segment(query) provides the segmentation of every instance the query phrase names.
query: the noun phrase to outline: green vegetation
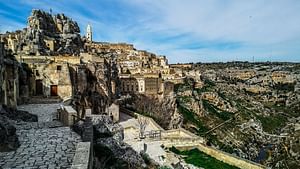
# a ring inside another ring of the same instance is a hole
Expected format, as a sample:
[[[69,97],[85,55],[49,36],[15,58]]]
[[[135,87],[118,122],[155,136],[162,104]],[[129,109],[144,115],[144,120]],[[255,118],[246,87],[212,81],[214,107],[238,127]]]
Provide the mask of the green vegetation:
[[[233,113],[225,111],[223,111],[219,109],[215,106],[211,104],[206,100],[203,100],[203,106],[205,110],[214,114],[219,118],[225,121],[228,120],[233,117]]]
[[[215,83],[209,80],[204,80],[204,86],[201,88],[195,88],[195,90],[196,90],[198,94],[205,92],[207,92],[212,91],[214,86],[216,86]]]
[[[227,99],[224,93],[219,91],[217,92],[219,96],[223,99],[227,101]]]
[[[287,115],[288,116],[298,117],[300,114],[300,110],[299,112],[300,108],[300,102],[295,102],[294,104],[287,106],[284,104],[276,104],[272,102],[267,102],[263,104],[265,105],[264,106],[270,109],[272,109],[279,113],[281,112]]]
[[[204,133],[204,132],[208,131],[208,127],[207,129],[204,125],[193,112],[189,110],[182,106],[183,105],[178,104],[178,108],[179,112],[183,115],[184,119],[184,121],[185,123],[190,122],[193,124],[197,126],[198,130],[198,134]]]
[[[284,116],[280,114],[276,114],[276,115],[265,117],[260,115],[256,115],[257,119],[259,119],[262,124],[263,130],[270,133],[274,131],[275,129],[279,128],[284,127],[287,121],[287,118]]]
[[[189,122],[197,126],[197,132],[196,134],[204,136],[202,135],[209,130],[193,112],[187,109],[179,104],[178,103],[178,108],[179,112],[183,115],[184,119],[184,122],[187,123]],[[216,136],[209,134],[205,135],[206,139],[207,137],[208,142],[219,146],[221,150],[225,151],[229,153],[233,153],[233,148],[229,146],[224,144],[218,140]]]
[[[207,134],[205,137],[207,138],[208,144],[209,146],[209,144],[218,145],[220,150],[224,151],[228,153],[233,153],[234,151],[233,147],[232,147],[228,145],[226,145],[218,140],[218,139],[215,135]]]
[[[157,169],[172,169],[170,167],[166,166],[162,166]]]
[[[202,152],[197,149],[193,149],[188,151],[181,151],[177,149],[174,147],[173,147],[169,150],[177,154],[185,156],[184,158],[187,163],[194,165],[198,167],[202,167],[208,169],[238,169],[237,167],[233,166],[230,165],[218,160],[213,157],[206,154]]]
[[[192,89],[193,86],[187,83],[183,83],[185,84],[175,84],[174,89],[175,92],[182,92],[183,91]]]
[[[154,121],[160,125],[162,124],[162,121],[166,120],[164,119],[163,119],[159,116],[154,115],[153,113],[149,112],[135,111],[137,113],[144,116],[152,118]]]
[[[217,86],[216,85],[213,81],[206,79],[205,78],[204,83],[205,85],[211,87]]]
[[[295,88],[295,83],[287,83],[281,84],[283,83],[279,83],[274,85],[274,89],[279,90],[285,91],[288,92],[293,92]]]
[[[181,100],[179,101],[183,101],[181,102],[186,103],[192,101],[192,98],[189,96],[178,96],[177,98]]]

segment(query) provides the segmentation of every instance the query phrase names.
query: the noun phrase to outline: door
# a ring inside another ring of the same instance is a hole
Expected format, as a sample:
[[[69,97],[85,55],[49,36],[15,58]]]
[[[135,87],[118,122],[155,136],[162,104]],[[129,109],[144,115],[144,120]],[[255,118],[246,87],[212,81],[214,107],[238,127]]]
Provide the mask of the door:
[[[43,85],[42,80],[36,80],[36,95],[43,95]]]
[[[57,85],[51,85],[51,96],[57,96],[58,95],[57,92]]]

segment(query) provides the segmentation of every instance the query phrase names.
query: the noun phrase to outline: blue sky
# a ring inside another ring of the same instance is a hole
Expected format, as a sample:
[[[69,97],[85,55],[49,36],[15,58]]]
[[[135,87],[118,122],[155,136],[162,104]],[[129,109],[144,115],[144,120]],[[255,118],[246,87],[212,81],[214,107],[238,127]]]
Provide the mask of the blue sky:
[[[254,57],[255,61],[289,61],[300,62],[300,0],[294,0],[178,0],[62,0],[0,0],[0,32],[11,31],[26,27],[26,21],[32,9],[42,9],[48,11],[52,9],[53,13],[63,13],[77,21],[81,29],[81,33],[84,35],[86,26],[89,22],[93,28],[94,41],[123,42],[132,43],[139,49],[147,50],[154,53],[167,56],[170,63],[185,62],[217,62],[238,60],[249,61]]]

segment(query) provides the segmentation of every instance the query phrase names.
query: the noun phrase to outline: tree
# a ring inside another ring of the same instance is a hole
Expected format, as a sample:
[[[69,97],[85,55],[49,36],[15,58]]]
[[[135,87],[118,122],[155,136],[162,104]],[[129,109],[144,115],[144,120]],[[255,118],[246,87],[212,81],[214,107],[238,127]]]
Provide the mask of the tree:
[[[139,128],[140,129],[139,133],[139,137],[142,139],[146,138],[145,137],[145,131],[146,127],[148,124],[148,118],[143,116],[139,116],[138,118]]]

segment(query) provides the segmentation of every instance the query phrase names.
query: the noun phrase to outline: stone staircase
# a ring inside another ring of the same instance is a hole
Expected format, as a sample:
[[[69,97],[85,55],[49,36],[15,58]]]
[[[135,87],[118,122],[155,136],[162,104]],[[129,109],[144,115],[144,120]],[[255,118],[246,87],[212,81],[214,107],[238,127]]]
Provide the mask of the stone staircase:
[[[60,97],[56,96],[47,97],[39,96],[35,96],[31,97],[29,100],[28,99],[26,103],[29,104],[48,104],[57,103],[61,103],[62,101],[62,99]]]

